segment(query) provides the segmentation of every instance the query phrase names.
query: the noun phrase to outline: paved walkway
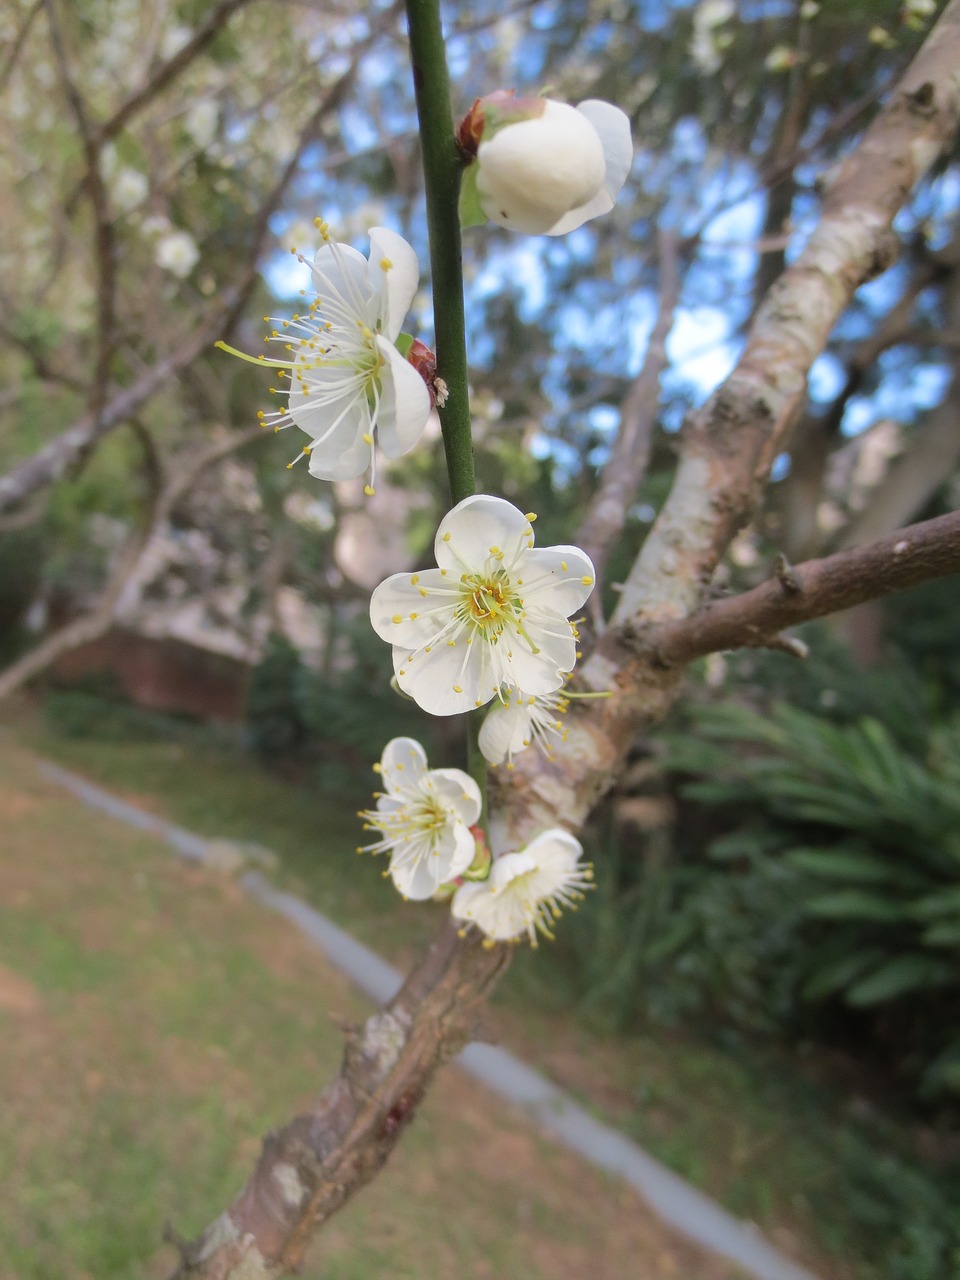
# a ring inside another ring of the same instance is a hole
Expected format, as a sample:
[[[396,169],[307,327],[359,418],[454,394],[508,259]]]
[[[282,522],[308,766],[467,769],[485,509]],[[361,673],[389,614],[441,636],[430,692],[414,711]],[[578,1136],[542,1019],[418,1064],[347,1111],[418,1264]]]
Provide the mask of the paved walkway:
[[[505,1050],[482,1043],[472,1043],[457,1058],[458,1066],[493,1092],[522,1109],[536,1126],[596,1165],[625,1179],[662,1220],[693,1240],[731,1260],[757,1280],[817,1280],[811,1273],[789,1260],[764,1239],[755,1228],[740,1221],[614,1129],[603,1124],[542,1075]],[[330,962],[378,1004],[389,1000],[401,986],[401,973],[302,900],[278,890],[257,870],[240,875],[240,882],[253,898],[283,915],[324,951]],[[61,785],[92,808],[164,840],[181,858],[222,868],[222,842],[210,841],[142,810],[60,766],[44,761],[40,766],[43,776]]]

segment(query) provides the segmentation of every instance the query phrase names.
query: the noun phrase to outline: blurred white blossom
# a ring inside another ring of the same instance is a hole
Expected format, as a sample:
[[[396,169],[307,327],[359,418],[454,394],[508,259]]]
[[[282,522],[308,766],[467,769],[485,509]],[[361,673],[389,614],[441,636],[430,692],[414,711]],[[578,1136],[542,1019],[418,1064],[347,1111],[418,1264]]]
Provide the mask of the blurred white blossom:
[[[186,231],[173,231],[160,237],[155,246],[154,258],[159,267],[182,279],[190,274],[200,257],[200,252],[192,237]]]

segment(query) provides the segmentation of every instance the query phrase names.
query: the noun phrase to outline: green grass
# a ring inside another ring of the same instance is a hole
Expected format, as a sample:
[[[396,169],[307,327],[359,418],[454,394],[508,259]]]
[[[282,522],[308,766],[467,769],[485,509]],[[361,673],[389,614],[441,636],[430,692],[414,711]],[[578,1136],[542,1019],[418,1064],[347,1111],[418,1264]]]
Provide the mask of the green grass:
[[[172,1252],[159,1241],[167,1217],[184,1234],[194,1234],[231,1202],[258,1153],[260,1136],[303,1108],[335,1071],[343,1045],[336,1021],[360,1019],[366,1007],[338,974],[279,917],[258,907],[233,885],[175,861],[160,843],[87,810],[61,789],[42,780],[30,756],[0,743],[0,903],[0,1280],[159,1280],[172,1270]],[[442,1075],[381,1177],[328,1225],[302,1273],[304,1280],[550,1280],[558,1274],[620,1280],[640,1258],[648,1280],[733,1280],[733,1271],[677,1240],[597,1172],[538,1139],[522,1121],[454,1071]]]
[[[885,1114],[832,1084],[814,1056],[808,1063],[745,1042],[732,1049],[695,1034],[667,1032],[657,1026],[632,1034],[614,1033],[597,1018],[581,1015],[573,950],[562,945],[531,954],[522,949],[495,998],[492,1018],[510,1044],[685,1177],[715,1196],[735,1213],[756,1223],[815,1269],[846,1280],[944,1280],[941,1264],[922,1260],[936,1255],[941,1230],[956,1200],[954,1176],[928,1168],[916,1153],[913,1131],[905,1118]],[[379,865],[352,852],[359,838],[355,808],[369,802],[369,792],[346,793],[268,775],[247,754],[194,733],[168,740],[138,741],[63,738],[29,718],[18,727],[20,740],[119,791],[148,800],[169,817],[203,834],[257,841],[279,853],[280,878],[386,957],[403,966],[434,933],[442,909],[403,904],[378,873]]]

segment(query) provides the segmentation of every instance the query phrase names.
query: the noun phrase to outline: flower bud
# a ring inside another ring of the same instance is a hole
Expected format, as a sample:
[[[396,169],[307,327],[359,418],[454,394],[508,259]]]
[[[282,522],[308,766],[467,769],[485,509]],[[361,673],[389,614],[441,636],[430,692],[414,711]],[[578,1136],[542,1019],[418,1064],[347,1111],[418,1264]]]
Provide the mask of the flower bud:
[[[575,108],[555,100],[518,98],[512,92],[500,91],[477,100],[459,127],[457,137],[462,154],[470,161],[463,177],[460,208],[462,226],[468,227],[490,220],[502,226],[529,234],[561,235],[610,210],[633,161],[629,118],[612,104],[588,99]]]

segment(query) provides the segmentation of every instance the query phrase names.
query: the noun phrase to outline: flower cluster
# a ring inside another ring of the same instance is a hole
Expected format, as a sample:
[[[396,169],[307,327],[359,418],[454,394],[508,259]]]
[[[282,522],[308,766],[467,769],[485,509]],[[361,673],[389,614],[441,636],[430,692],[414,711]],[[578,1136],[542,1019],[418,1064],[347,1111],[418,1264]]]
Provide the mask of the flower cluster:
[[[451,913],[456,920],[479,927],[491,942],[513,942],[526,937],[536,947],[538,933],[552,939],[552,927],[564,908],[575,909],[585,890],[592,886],[592,867],[581,863],[582,847],[574,837],[558,827],[541,833],[523,849],[490,859],[476,824],[481,812],[480,790],[472,778],[458,769],[429,769],[422,745],[410,738],[395,738],[387,744],[378,769],[386,790],[376,795],[376,809],[362,811],[366,829],[378,830],[382,837],[357,852],[390,853],[389,875],[405,898],[417,900],[446,896],[452,889]]]
[[[436,567],[389,576],[371,594],[372,628],[391,646],[397,686],[427,712],[440,718],[492,705],[477,736],[485,760],[512,767],[514,756],[535,742],[548,754],[565,739],[566,684],[578,657],[576,617],[595,585],[590,557],[573,545],[536,548],[532,515],[493,495],[465,497],[441,521],[435,539]],[[367,475],[366,494],[374,496],[376,450],[398,459],[418,443],[434,407],[443,409],[448,393],[431,350],[401,328],[420,282],[416,251],[399,235],[380,226],[369,230],[369,257],[331,237],[327,224],[316,220],[322,243],[310,266],[314,295],[305,312],[274,320],[267,341],[283,354],[253,357],[218,342],[230,354],[274,370],[281,407],[258,417],[276,431],[295,425],[309,437],[301,452],[311,475],[331,482]],[[390,855],[386,873],[407,900],[449,899],[454,919],[480,929],[488,944],[549,936],[564,907],[574,908],[592,882],[579,842],[560,827],[543,831],[521,849],[489,852],[483,828],[483,794],[475,778],[457,768],[429,768],[425,749],[411,737],[390,740],[377,767],[384,788],[360,817],[377,838],[357,851]],[[591,99],[576,106],[500,91],[477,100],[458,128],[457,142],[464,164],[460,216],[463,227],[492,222],[527,234],[561,235],[612,209],[633,160],[628,116],[611,104]],[[143,200],[146,182],[121,173],[113,198],[123,207]],[[187,275],[194,265],[182,247],[161,264],[176,274]],[[194,123],[202,133],[217,129],[217,111],[208,109]]]

